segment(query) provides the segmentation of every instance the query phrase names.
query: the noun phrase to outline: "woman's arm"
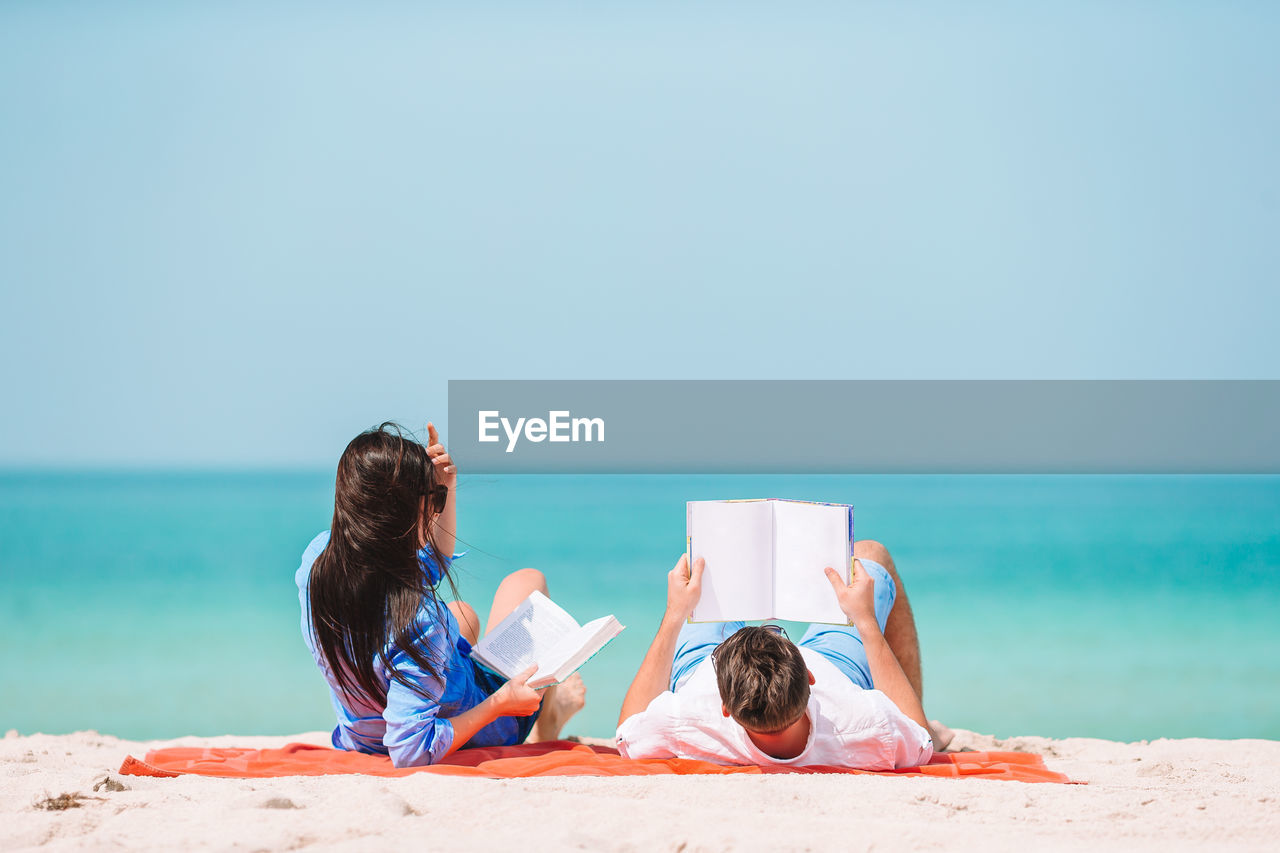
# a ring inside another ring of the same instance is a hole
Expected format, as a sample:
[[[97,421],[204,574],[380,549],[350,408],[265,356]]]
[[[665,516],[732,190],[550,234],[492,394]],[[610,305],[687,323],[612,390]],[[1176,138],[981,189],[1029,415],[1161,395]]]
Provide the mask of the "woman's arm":
[[[455,552],[456,542],[456,502],[457,468],[444,446],[440,443],[437,430],[432,423],[428,423],[428,454],[435,468],[435,482],[448,487],[448,494],[444,510],[431,518],[431,541],[446,560],[451,559]]]
[[[503,716],[529,716],[537,710],[542,698],[539,692],[528,687],[526,682],[538,669],[534,664],[514,678],[508,681],[497,691],[469,710],[449,719],[454,732],[453,741],[441,757],[452,753],[465,744],[485,726]]]
[[[437,717],[439,706],[394,679],[388,685],[387,702],[383,715],[387,725],[383,741],[395,767],[403,767],[435,764],[470,741],[483,727],[503,716],[528,716],[538,709],[541,699],[539,692],[528,687],[525,681],[536,672],[536,665],[512,679],[474,707],[451,718]],[[421,673],[414,673],[438,695],[444,683],[437,678]]]

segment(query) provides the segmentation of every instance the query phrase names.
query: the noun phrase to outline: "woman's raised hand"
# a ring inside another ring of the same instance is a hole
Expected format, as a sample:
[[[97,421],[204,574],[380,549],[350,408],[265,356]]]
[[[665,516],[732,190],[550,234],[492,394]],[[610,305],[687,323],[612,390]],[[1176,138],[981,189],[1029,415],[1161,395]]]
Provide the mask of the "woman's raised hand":
[[[539,668],[534,664],[504,684],[492,696],[500,716],[528,716],[538,711],[543,694],[527,686],[526,682]]]
[[[427,451],[435,468],[435,476],[437,482],[452,489],[457,483],[457,469],[443,444],[440,443],[438,432],[433,424],[428,422],[428,444]]]

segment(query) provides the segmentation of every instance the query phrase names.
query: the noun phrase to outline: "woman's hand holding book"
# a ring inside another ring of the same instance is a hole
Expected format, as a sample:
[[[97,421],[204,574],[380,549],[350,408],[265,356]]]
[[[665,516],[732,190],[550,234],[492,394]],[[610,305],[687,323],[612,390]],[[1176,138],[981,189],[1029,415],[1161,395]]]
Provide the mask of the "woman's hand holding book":
[[[530,716],[538,710],[542,697],[540,692],[527,686],[526,682],[537,672],[538,667],[534,665],[529,667],[517,676],[509,680],[489,697],[498,716]]]

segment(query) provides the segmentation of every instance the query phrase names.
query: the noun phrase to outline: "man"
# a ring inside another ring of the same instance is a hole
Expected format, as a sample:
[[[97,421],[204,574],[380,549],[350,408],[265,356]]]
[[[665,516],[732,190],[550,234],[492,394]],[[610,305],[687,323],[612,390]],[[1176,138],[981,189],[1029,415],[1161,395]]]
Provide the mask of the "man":
[[[825,570],[842,609],[852,626],[812,625],[798,644],[792,643],[779,626],[746,627],[742,622],[691,624],[687,623],[700,596],[703,560],[697,559],[691,569],[686,554],[668,575],[667,607],[656,636],[624,700],[616,740],[622,755],[632,758],[693,758],[725,764],[825,765],[877,770],[917,766],[929,762],[935,746],[923,708],[918,639],[909,603],[888,551],[878,542],[867,540],[855,543],[854,577],[847,587],[831,567]]]

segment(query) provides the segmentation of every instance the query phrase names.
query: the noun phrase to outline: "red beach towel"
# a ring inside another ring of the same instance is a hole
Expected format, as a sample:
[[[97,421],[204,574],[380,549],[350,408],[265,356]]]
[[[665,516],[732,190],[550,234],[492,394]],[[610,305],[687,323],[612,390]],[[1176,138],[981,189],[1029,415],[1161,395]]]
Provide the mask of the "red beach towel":
[[[143,761],[127,755],[118,772],[126,775],[170,777],[186,774],[220,777],[250,778],[352,774],[392,777],[423,773],[485,778],[515,778],[580,775],[593,776],[688,775],[698,774],[825,773],[987,778],[1029,782],[1071,783],[1065,775],[1048,770],[1040,756],[1018,752],[965,752],[936,755],[927,766],[890,771],[864,771],[824,766],[793,767],[777,766],[723,766],[703,761],[680,759],[625,759],[615,749],[561,741],[525,745],[459,750],[434,766],[395,768],[388,757],[298,743],[275,749],[173,747],[149,751]]]

